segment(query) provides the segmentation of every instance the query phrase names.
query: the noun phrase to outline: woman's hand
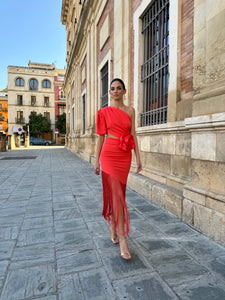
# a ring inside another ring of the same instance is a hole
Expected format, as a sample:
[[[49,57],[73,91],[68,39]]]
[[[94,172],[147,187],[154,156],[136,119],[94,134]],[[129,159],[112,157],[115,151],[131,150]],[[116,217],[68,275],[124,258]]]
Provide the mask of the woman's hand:
[[[96,162],[94,168],[94,173],[97,175],[101,174],[100,173],[100,166],[99,162]]]
[[[142,172],[141,171],[142,169],[142,165],[141,161],[137,161],[137,169],[136,173]]]

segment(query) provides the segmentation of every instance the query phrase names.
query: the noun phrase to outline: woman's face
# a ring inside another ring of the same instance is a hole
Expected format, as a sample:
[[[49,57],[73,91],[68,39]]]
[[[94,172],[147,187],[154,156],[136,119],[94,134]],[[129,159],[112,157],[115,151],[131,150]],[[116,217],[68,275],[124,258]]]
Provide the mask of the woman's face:
[[[123,96],[126,92],[126,90],[124,90],[122,84],[118,81],[114,81],[111,85],[110,92],[109,90],[110,96],[111,96],[113,100],[119,100],[123,99]]]

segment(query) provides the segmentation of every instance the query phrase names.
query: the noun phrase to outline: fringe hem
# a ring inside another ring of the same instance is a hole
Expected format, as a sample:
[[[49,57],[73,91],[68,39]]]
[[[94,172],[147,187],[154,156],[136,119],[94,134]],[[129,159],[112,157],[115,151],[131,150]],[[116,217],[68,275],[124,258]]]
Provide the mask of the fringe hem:
[[[111,230],[116,232],[120,235],[128,235],[130,228],[130,218],[128,210],[125,199],[126,191],[126,184],[121,183],[118,179],[109,174],[102,172],[103,194],[103,209],[102,214],[109,224]]]

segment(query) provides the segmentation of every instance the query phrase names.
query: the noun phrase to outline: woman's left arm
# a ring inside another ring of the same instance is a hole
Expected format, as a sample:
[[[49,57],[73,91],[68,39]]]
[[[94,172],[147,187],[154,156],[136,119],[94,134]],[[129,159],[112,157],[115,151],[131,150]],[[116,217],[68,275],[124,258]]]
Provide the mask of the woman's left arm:
[[[131,133],[133,137],[135,142],[135,146],[134,150],[136,158],[137,167],[137,171],[135,172],[139,173],[142,169],[142,164],[140,158],[138,143],[136,134],[135,125],[135,110],[132,106],[131,109]]]

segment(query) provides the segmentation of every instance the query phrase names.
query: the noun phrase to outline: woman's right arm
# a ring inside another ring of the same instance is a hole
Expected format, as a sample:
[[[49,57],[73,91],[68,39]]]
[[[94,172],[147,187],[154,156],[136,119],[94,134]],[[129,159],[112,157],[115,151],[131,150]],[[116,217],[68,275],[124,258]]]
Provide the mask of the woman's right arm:
[[[99,135],[98,138],[96,149],[96,160],[94,168],[94,173],[97,175],[101,174],[100,173],[100,156],[103,144],[104,144],[105,136],[106,135]]]

